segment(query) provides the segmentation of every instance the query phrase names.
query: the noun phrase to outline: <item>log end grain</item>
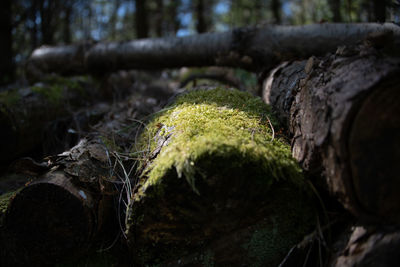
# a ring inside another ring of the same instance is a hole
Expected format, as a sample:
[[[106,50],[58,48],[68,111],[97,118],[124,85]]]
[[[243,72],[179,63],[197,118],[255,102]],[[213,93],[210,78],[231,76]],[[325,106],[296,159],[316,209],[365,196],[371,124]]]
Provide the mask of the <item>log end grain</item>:
[[[353,184],[358,199],[363,207],[370,213],[375,215],[388,222],[396,222],[400,221],[400,204],[398,190],[400,187],[400,167],[399,163],[400,157],[400,106],[398,102],[400,98],[400,91],[398,87],[399,82],[399,78],[393,76],[384,83],[379,84],[375,90],[364,100],[354,119],[351,129],[349,139],[349,155]]]
[[[6,225],[7,231],[11,237],[14,253],[21,262],[27,261],[39,264],[48,264],[56,262],[65,258],[73,258],[85,251],[93,231],[94,218],[90,208],[91,202],[90,195],[81,190],[77,190],[61,173],[53,172],[47,176],[48,179],[35,183],[24,188],[14,197],[9,206],[6,216]]]

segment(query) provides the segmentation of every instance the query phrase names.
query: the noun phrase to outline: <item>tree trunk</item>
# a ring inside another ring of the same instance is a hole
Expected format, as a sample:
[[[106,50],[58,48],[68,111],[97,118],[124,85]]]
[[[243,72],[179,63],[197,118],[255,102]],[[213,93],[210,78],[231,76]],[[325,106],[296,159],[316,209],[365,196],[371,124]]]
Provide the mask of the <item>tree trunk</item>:
[[[55,28],[58,22],[57,19],[56,20],[59,11],[58,8],[58,4],[60,4],[56,1],[48,1],[46,5],[45,1],[47,0],[40,0],[39,3],[39,8],[41,21],[40,28],[42,36],[41,44],[51,45],[54,44],[54,38]]]
[[[400,71],[398,58],[383,56],[371,46],[366,45],[362,48],[342,47],[335,53],[322,58],[311,57],[308,61],[297,61],[284,64],[274,70],[266,81],[263,90],[264,100],[272,105],[274,109],[279,115],[280,120],[286,124],[292,137],[292,154],[308,172],[315,173],[323,172],[328,189],[338,197],[345,206],[363,221],[374,222],[400,222],[400,204],[397,189],[400,185],[398,174],[400,170],[398,163],[400,156],[400,140],[396,137],[400,136],[400,110],[396,100],[400,97],[398,87]]]
[[[395,45],[400,44],[400,28],[394,24],[323,24],[300,26],[269,26],[262,28],[256,28],[240,29],[224,33],[208,33],[195,36],[157,39],[150,39],[118,43],[104,43],[68,46],[50,47],[43,47],[33,52],[27,65],[36,70],[46,72],[55,72],[66,74],[88,72],[101,72],[122,69],[138,68],[143,69],[157,69],[187,66],[207,66],[214,65],[234,67],[241,67],[245,69],[256,71],[270,69],[281,61],[296,58],[304,58],[314,55],[323,55],[328,52],[332,52],[340,45],[357,43],[371,34],[384,33],[392,33]]]
[[[63,38],[64,44],[70,44],[71,42],[71,17],[73,9],[72,8],[73,3],[69,0],[70,1],[66,1],[66,3],[64,7],[64,12],[65,12],[64,16],[63,33]]]
[[[205,16],[205,11],[204,0],[197,0],[196,3],[195,9],[196,11],[196,20],[197,18],[196,25],[196,29],[198,33],[204,33],[208,31],[208,27]]]
[[[0,86],[5,84],[10,83],[14,80],[15,72],[15,68],[13,60],[12,37],[12,0],[5,0],[0,2],[0,34],[1,38],[0,47],[1,54],[0,59]]]
[[[329,4],[331,11],[333,15],[332,19],[334,23],[335,22],[342,22],[341,9],[341,0],[329,0]]]
[[[387,9],[386,1],[388,0],[375,0],[373,1],[375,21],[378,22],[385,22],[386,20],[386,7]]]
[[[149,35],[149,30],[147,14],[146,0],[135,0],[135,5],[136,9],[135,14],[135,27],[138,40],[139,39],[147,38]]]
[[[142,152],[138,184],[132,188],[132,196],[127,217],[127,238],[130,243],[135,263],[141,266],[156,264],[166,265],[176,263],[179,259],[189,266],[199,264],[223,266],[262,264],[266,266],[277,266],[291,247],[302,239],[315,223],[315,211],[307,193],[309,189],[296,163],[290,156],[290,148],[273,131],[274,120],[261,100],[246,93],[235,90],[200,88],[177,98],[173,104],[157,114],[147,126],[140,140],[138,150]]]
[[[277,24],[281,24],[282,20],[281,18],[282,6],[280,0],[272,0],[271,3],[271,9],[273,14],[274,22]]]
[[[157,7],[155,16],[155,20],[156,36],[158,37],[162,37],[164,33],[164,25],[165,21],[164,14],[164,5],[163,0],[157,0],[156,3]]]

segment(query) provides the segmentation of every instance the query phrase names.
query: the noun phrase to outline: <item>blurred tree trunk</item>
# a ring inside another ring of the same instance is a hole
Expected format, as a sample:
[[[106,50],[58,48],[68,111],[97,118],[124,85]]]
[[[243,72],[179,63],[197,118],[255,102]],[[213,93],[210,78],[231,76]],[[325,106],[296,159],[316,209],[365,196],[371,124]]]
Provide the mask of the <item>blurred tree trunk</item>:
[[[340,11],[341,5],[341,0],[329,0],[329,4],[331,11],[333,15],[333,22],[342,22],[341,9]]]
[[[67,0],[64,7],[65,9],[64,23],[63,28],[63,40],[65,44],[67,44],[71,43],[71,30],[70,26],[71,22],[71,16],[73,11],[72,6],[73,4],[71,0]]]
[[[114,40],[116,39],[117,30],[116,27],[118,15],[118,12],[121,2],[120,0],[116,0],[114,4],[114,7],[113,12],[110,18],[110,27],[111,27],[110,31],[111,35],[111,39]]]
[[[374,0],[373,3],[374,9],[375,21],[380,22],[385,22],[386,18],[386,0]]]
[[[281,16],[282,5],[280,0],[272,0],[271,4],[271,8],[273,15],[275,24],[281,24],[282,21]]]
[[[148,20],[147,15],[146,0],[135,0],[135,5],[136,9],[135,14],[135,26],[137,37],[138,39],[147,38],[149,35],[149,31]]]
[[[155,27],[156,35],[157,37],[161,37],[163,36],[163,32],[164,14],[164,7],[163,0],[156,0],[157,7],[156,11],[155,20]]]
[[[166,16],[168,17],[168,32],[172,32],[174,36],[177,33],[180,27],[180,21],[177,16],[178,16],[178,9],[181,3],[181,1],[179,0],[175,1],[172,1],[168,4],[167,8],[167,12]]]
[[[42,40],[41,44],[54,44],[54,34],[56,29],[57,23],[57,19],[59,8],[59,2],[57,1],[51,1],[41,0],[40,3],[39,12],[40,10],[41,23],[40,28],[41,26]]]
[[[207,27],[206,22],[204,11],[204,1],[202,0],[197,0],[195,8],[196,16],[197,20],[196,25],[196,29],[198,33],[203,33],[207,31]]]
[[[14,79],[15,71],[13,60],[12,39],[12,0],[2,0],[0,4],[0,38],[1,36],[0,49],[1,53],[0,60],[0,85],[5,84],[10,82]]]
[[[30,9],[30,19],[32,23],[32,26],[30,30],[31,46],[32,51],[38,46],[37,33],[37,23],[36,23],[38,7],[38,2],[37,0],[33,0]]]

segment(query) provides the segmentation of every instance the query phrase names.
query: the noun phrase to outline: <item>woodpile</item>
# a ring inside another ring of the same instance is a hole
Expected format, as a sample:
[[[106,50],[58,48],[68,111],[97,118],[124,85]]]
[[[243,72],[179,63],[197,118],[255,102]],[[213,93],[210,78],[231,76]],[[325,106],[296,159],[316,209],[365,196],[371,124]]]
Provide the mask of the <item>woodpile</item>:
[[[112,264],[131,266],[161,265],[166,266],[378,266],[398,266],[400,206],[397,195],[400,152],[400,109],[396,102],[399,96],[400,60],[396,52],[397,32],[387,32],[388,24],[383,31],[369,35],[369,31],[361,31],[354,39],[365,38],[339,47],[329,53],[300,60],[286,61],[262,74],[261,98],[237,90],[213,86],[204,86],[176,95],[165,104],[173,92],[155,83],[108,107],[101,119],[77,145],[56,156],[48,156],[42,164],[26,158],[14,163],[12,169],[30,178],[30,182],[0,192],[0,242],[2,247],[0,263],[6,266],[18,264],[49,265],[68,262],[74,264],[91,257],[93,250],[111,246]],[[17,154],[3,152],[4,161],[15,158]]]

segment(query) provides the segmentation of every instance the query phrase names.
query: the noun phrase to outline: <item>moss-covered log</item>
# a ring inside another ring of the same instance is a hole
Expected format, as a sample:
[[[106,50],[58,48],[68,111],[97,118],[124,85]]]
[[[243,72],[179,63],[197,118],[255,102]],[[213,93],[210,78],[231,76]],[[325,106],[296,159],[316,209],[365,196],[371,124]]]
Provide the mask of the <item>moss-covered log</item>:
[[[340,47],[336,53],[322,58],[311,57],[308,61],[286,62],[274,70],[264,84],[263,93],[264,100],[271,105],[283,123],[286,124],[292,137],[292,154],[308,172],[320,174],[322,172],[325,178],[322,183],[326,183],[327,188],[340,199],[343,205],[364,221],[400,222],[400,204],[398,190],[400,186],[399,172],[400,146],[400,106],[397,102],[400,96],[398,88],[400,73],[400,58],[385,56],[382,52],[391,41],[382,36],[378,36],[359,47]]]
[[[143,265],[160,263],[173,265],[179,263],[191,265],[198,264],[236,265],[240,264],[258,266],[277,266],[291,247],[301,240],[315,222],[315,212],[307,186],[301,171],[290,155],[290,148],[281,137],[273,133],[278,127],[268,108],[260,99],[236,90],[212,89],[207,90],[203,88],[180,96],[174,103],[155,115],[142,134],[140,148],[144,151],[139,182],[132,195],[127,217],[127,235],[136,264]]]

